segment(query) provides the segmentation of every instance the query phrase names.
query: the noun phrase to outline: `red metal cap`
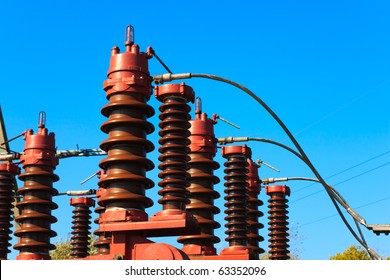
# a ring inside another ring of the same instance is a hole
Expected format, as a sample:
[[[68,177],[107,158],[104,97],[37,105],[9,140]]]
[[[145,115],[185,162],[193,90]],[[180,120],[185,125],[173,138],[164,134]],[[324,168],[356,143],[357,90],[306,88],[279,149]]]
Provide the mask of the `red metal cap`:
[[[112,48],[111,52],[110,65],[107,74],[108,79],[104,81],[103,87],[106,92],[107,99],[111,95],[117,92],[135,92],[143,94],[149,98],[151,93],[151,82],[148,65],[148,59],[152,57],[152,50],[149,46],[146,53],[140,52],[138,44],[133,44],[134,37],[133,28],[129,26],[126,30],[125,40],[126,40],[125,44],[126,48],[124,53],[120,53],[120,48],[116,46]]]
[[[191,142],[189,146],[191,151],[191,152],[208,153],[214,156],[216,153],[217,148],[216,146],[217,140],[214,133],[214,126],[215,122],[212,119],[208,118],[206,113],[202,113],[200,114],[196,114],[196,119],[190,120],[191,126],[189,130],[191,135],[189,136]]]
[[[48,133],[47,128],[40,128],[36,134],[33,134],[33,130],[28,130],[25,134],[24,138],[26,141],[24,149],[24,154],[20,157],[23,167],[27,165],[43,165],[50,166],[54,169],[58,163],[58,158],[56,157],[55,136],[54,132]]]
[[[13,174],[11,175],[16,175],[20,174],[20,169],[16,164],[9,162],[3,162],[5,163],[0,163],[0,172],[7,172]]]
[[[205,135],[214,136],[214,125],[216,122],[208,117],[206,113],[202,113],[200,114],[196,114],[196,118],[192,120],[190,120],[191,125],[190,129],[191,135],[197,134],[198,135]]]
[[[249,158],[251,157],[252,153],[251,149],[248,146],[244,145],[242,146],[223,146],[222,149],[222,156],[225,157],[232,155],[243,155]]]
[[[120,54],[120,49],[116,46],[112,48],[111,53],[110,66],[107,74],[108,76],[114,73],[113,72],[134,70],[147,73],[148,71],[148,58],[146,54],[139,51],[139,46],[136,44],[132,44],[131,46],[127,46],[126,51]]]
[[[154,94],[157,99],[162,102],[166,96],[180,96],[184,98],[189,102],[194,103],[195,99],[195,94],[192,88],[184,83],[176,84],[167,84],[159,86],[155,86],[154,90]]]
[[[33,130],[31,129],[27,131],[24,137],[25,141],[26,139],[25,149],[43,149],[55,151],[55,140],[54,133],[48,133],[48,130],[45,128],[41,129],[39,129],[39,131],[35,134],[33,134]]]
[[[288,186],[284,185],[275,185],[271,186],[267,186],[266,189],[266,194],[268,195],[272,193],[282,193],[286,195],[290,196],[290,188]]]
[[[89,197],[79,197],[75,198],[71,198],[70,201],[70,205],[73,206],[82,205],[91,206],[95,206],[95,200]]]

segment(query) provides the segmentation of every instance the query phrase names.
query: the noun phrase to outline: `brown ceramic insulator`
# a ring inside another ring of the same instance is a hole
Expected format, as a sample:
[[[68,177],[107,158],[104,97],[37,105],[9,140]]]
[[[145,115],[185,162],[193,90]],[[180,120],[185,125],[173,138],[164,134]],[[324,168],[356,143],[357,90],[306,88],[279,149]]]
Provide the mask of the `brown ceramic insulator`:
[[[192,153],[191,151],[189,164],[190,168],[187,172],[191,175],[189,181],[190,185],[187,189],[189,192],[190,203],[186,205],[186,210],[194,215],[200,226],[201,234],[197,235],[192,235],[182,236],[178,238],[178,242],[185,245],[190,244],[194,244],[207,247],[208,248],[213,248],[214,244],[220,242],[220,239],[214,235],[214,229],[219,228],[220,224],[214,220],[214,215],[219,213],[220,211],[218,207],[214,206],[214,200],[220,197],[219,193],[214,190],[214,185],[220,182],[219,178],[213,175],[214,170],[218,168],[219,164],[212,159],[212,155],[204,153]]]
[[[190,176],[189,180],[190,186],[188,187],[190,203],[186,205],[186,210],[195,217],[199,224],[201,233],[197,235],[188,235],[179,237],[178,242],[184,244],[184,247],[190,245],[198,245],[203,249],[202,254],[207,254],[216,255],[216,250],[214,244],[220,242],[220,238],[214,235],[214,229],[219,228],[220,224],[214,220],[214,215],[220,212],[219,208],[214,205],[214,200],[220,197],[219,193],[214,190],[214,185],[220,182],[219,178],[214,175],[214,171],[220,167],[218,163],[213,160],[215,156],[217,148],[217,140],[214,133],[215,120],[208,118],[206,113],[202,113],[201,104],[201,100],[197,96],[195,106],[195,119],[190,120],[190,155],[189,168],[188,172]]]
[[[159,117],[161,121],[159,124],[160,129],[159,134],[161,137],[159,140],[160,148],[158,149],[161,154],[158,158],[161,162],[158,169],[163,170],[158,175],[162,180],[157,184],[162,188],[158,193],[162,196],[158,201],[162,206],[163,210],[185,210],[185,205],[189,203],[187,187],[189,186],[188,180],[189,176],[187,170],[188,170],[189,134],[190,106],[186,103],[193,101],[194,95],[191,87],[187,86],[183,84],[172,84],[155,87],[155,95],[158,100],[164,103],[159,107],[160,113]]]
[[[106,170],[106,176],[99,181],[99,186],[106,188],[106,193],[100,200],[98,204],[106,208],[117,207],[142,211],[153,205],[152,200],[145,196],[145,190],[151,188],[154,184],[150,179],[146,178],[146,171],[151,170],[154,166],[152,162],[146,158],[146,153],[152,151],[154,148],[152,143],[146,139],[146,135],[153,132],[153,125],[145,120],[153,114],[153,109],[145,103],[147,101],[143,94],[131,93],[111,95],[109,104],[102,108],[103,115],[108,116],[109,120],[103,123],[101,129],[108,134],[108,139],[102,142],[100,147],[107,152],[107,157],[100,162],[99,166]]]
[[[147,219],[145,208],[152,206],[154,202],[145,195],[145,190],[153,187],[154,183],[146,177],[146,171],[153,169],[154,163],[146,158],[146,154],[154,149],[153,144],[145,138],[154,130],[153,125],[146,120],[155,114],[153,108],[147,104],[151,94],[151,79],[148,70],[148,60],[151,56],[150,50],[146,53],[140,52],[138,45],[133,43],[131,36],[126,34],[125,51],[121,53],[118,47],[114,47],[111,52],[110,65],[107,75],[108,79],[104,81],[104,88],[108,102],[101,110],[102,114],[109,119],[101,125],[101,130],[108,134],[108,138],[101,143],[100,148],[107,152],[107,157],[100,162],[99,166],[106,171],[106,176],[100,179],[98,185],[106,189],[106,193],[99,201],[100,206],[105,207],[107,212],[110,208],[130,209],[138,212]]]
[[[53,169],[48,166],[28,166],[24,168],[24,173],[20,174],[19,179],[24,181],[24,186],[17,191],[24,199],[16,204],[20,211],[20,215],[14,219],[21,224],[21,228],[13,233],[20,238],[19,242],[13,247],[21,253],[35,253],[44,255],[48,255],[50,250],[55,249],[55,245],[50,243],[50,238],[56,236],[56,232],[51,229],[51,224],[57,222],[56,218],[52,216],[51,211],[58,208],[57,204],[52,201],[52,197],[58,193],[52,186],[54,181],[58,181],[58,177],[53,173]]]
[[[70,204],[76,208],[73,211],[72,222],[73,226],[72,227],[71,245],[70,252],[71,258],[86,258],[89,254],[89,245],[91,217],[91,212],[90,207],[94,206],[94,200],[91,198],[80,197],[78,198],[71,198]]]
[[[98,230],[94,230],[94,235],[98,236],[97,242],[96,240],[93,244],[93,245],[97,250],[96,254],[109,254],[110,252],[111,237],[111,233],[106,232],[102,232]]]
[[[111,237],[111,233],[109,232],[105,232],[101,231],[98,227],[98,229],[94,231],[94,235],[97,236],[97,240],[93,243],[93,245],[97,250],[96,254],[109,254],[110,250]],[[100,224],[100,215],[105,212],[105,207],[99,206],[97,206],[94,211],[96,213],[99,215],[94,221],[95,224]],[[106,189],[99,187],[99,188],[96,194],[97,198],[98,203],[104,194],[106,190]],[[103,176],[103,172],[98,176],[100,180]],[[105,176],[105,171],[104,174]]]
[[[19,169],[16,164],[10,163],[0,163],[0,260],[6,260],[8,253],[12,252],[8,249],[11,245],[8,241],[12,239],[11,236],[12,232],[10,229],[12,226],[12,218],[13,210],[12,212],[14,197],[13,199],[14,194],[13,187],[14,176],[19,173]]]
[[[287,208],[288,208],[286,196],[290,194],[290,189],[286,186],[268,186],[266,189],[267,194],[271,196],[268,201],[269,226],[268,231],[269,229],[269,254],[270,254],[269,258],[272,260],[285,260],[289,259],[288,230],[288,212]]]
[[[100,214],[104,213],[106,208],[99,205],[96,208],[95,206],[94,212],[98,214],[99,215],[94,221],[95,224],[99,224]],[[96,196],[97,202],[99,202],[106,191],[106,189],[101,187],[98,187],[98,189],[96,192]],[[97,173],[98,174],[98,178],[100,179],[106,176],[106,171],[104,170],[102,170]],[[98,231],[99,230],[95,231],[96,236],[97,235]]]
[[[258,198],[260,191],[260,181],[258,173],[258,166],[250,159],[248,159],[248,188],[247,186],[248,200],[247,208],[248,214],[247,218],[248,230],[248,247],[251,251],[254,258],[258,260],[259,254],[265,253],[265,249],[258,247],[260,242],[264,241],[264,239],[259,233],[259,229],[265,228],[263,224],[259,222],[259,218],[263,216],[263,212],[259,211],[259,207],[263,205],[263,202]]]
[[[234,246],[247,246],[248,239],[247,234],[247,203],[248,199],[246,187],[247,189],[247,159],[244,153],[240,153],[242,146],[233,146],[229,147],[223,147],[222,154],[227,160],[224,165],[226,167],[224,171],[226,173],[225,180],[225,198],[226,203],[224,205],[227,209],[223,212],[228,215],[224,219],[228,222],[224,225],[228,230],[224,232],[229,236],[225,240],[229,242],[229,247]]]
[[[260,242],[264,241],[264,237],[259,234],[259,229],[265,228],[263,224],[259,222],[259,217],[263,217],[263,212],[259,211],[258,207],[264,204],[252,194],[248,192],[249,199],[248,201],[247,208],[248,214],[247,218],[248,230],[248,248],[254,251],[257,255],[265,252],[266,251],[258,246]]]

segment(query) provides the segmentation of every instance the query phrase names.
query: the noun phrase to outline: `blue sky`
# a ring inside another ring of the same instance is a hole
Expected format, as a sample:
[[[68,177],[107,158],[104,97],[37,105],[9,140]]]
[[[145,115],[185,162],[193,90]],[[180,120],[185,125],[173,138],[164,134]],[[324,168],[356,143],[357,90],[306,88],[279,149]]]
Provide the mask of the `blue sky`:
[[[56,133],[57,149],[96,148],[107,137],[99,128],[105,119],[100,113],[100,108],[107,103],[102,86],[108,68],[110,49],[116,45],[123,48],[124,31],[127,24],[135,26],[135,40],[144,52],[151,45],[173,72],[210,73],[230,79],[242,84],[257,94],[278,114],[295,136],[322,176],[326,178],[346,169],[353,168],[329,179],[349,203],[371,224],[390,224],[390,164],[390,126],[388,109],[390,98],[390,21],[388,17],[390,6],[388,1],[205,1],[40,1],[32,1],[1,1],[0,6],[0,23],[2,44],[0,44],[1,78],[0,102],[10,138],[29,128],[36,129],[39,111],[46,111],[48,129]],[[287,183],[291,189],[289,223],[300,237],[290,244],[302,259],[326,259],[356,242],[338,216],[330,200],[324,191],[310,195],[323,189],[321,185],[296,181]],[[252,99],[233,87],[209,80],[194,79],[186,81],[203,100],[203,112],[215,113],[241,126],[240,131],[219,121],[216,127],[216,137],[236,136],[265,137],[293,146],[276,122]],[[260,170],[261,178],[274,177],[313,176],[309,169],[294,156],[277,147],[262,143],[249,142],[255,159],[261,159],[281,170],[279,174],[263,166]],[[81,186],[81,181],[98,170],[100,157],[63,159],[56,170],[61,180],[54,185],[60,192],[72,189],[96,188],[96,178]],[[71,209],[68,197],[59,197],[54,200],[60,207],[52,213],[60,220],[52,227],[62,239],[67,238],[71,230]],[[377,236],[363,228],[367,244],[381,255],[390,256],[390,236]],[[157,168],[147,174],[157,185],[147,193],[156,203],[147,211],[151,215],[162,209],[158,202]],[[161,65],[154,59],[149,62],[151,75],[166,73]],[[10,143],[13,150],[22,151],[24,142],[20,139]],[[266,214],[260,221],[266,225],[267,208],[263,205],[261,210]],[[158,128],[158,113],[149,120]],[[157,164],[157,149],[148,155]],[[157,109],[160,103],[152,97],[150,104]],[[157,131],[149,138],[157,145]],[[222,213],[216,217],[223,226],[224,222]],[[224,239],[224,227],[216,232]],[[218,153],[216,160],[222,164],[224,159]],[[223,167],[215,173],[222,179]],[[260,197],[265,203],[267,198],[263,190]],[[223,193],[223,182],[215,188]],[[223,211],[223,200],[215,202]],[[216,246],[223,249],[227,243],[223,241]],[[172,242],[172,238],[162,238],[158,241]],[[267,230],[260,232],[267,239]],[[17,253],[13,252],[9,258],[14,258]],[[267,247],[266,240],[260,246]]]

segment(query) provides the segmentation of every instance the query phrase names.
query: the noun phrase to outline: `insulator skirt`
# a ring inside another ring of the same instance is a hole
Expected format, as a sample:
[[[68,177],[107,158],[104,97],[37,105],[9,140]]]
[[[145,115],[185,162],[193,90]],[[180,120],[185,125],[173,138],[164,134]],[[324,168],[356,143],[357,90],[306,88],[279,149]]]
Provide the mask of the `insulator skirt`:
[[[248,235],[248,248],[253,251],[257,254],[261,254],[265,252],[262,248],[259,247],[259,243],[265,240],[259,233],[259,229],[265,228],[263,224],[259,222],[259,218],[263,216],[263,212],[259,211],[258,208],[259,206],[263,205],[263,202],[257,198],[257,193],[251,193],[249,190],[249,198],[247,206],[248,216],[247,215],[248,232],[247,237]]]
[[[71,258],[84,258],[89,255],[89,245],[91,217],[90,214],[92,213],[89,208],[91,206],[85,205],[75,205],[75,209],[73,211],[72,221],[73,227],[72,225],[71,250]]]
[[[280,260],[284,260],[289,259],[288,230],[288,218],[287,214],[289,213],[287,209],[288,207],[287,202],[286,195],[282,193],[271,193],[270,199],[268,200],[269,204],[269,208],[268,212],[269,216],[269,229],[269,249],[270,259]]]
[[[187,197],[188,193],[187,188],[189,185],[188,181],[189,177],[187,170],[189,157],[188,158],[189,130],[190,125],[189,121],[190,117],[189,114],[190,108],[187,104],[187,99],[176,96],[169,96],[164,99],[163,104],[159,107],[160,113],[159,117],[161,121],[158,126],[162,129],[158,132],[161,137],[159,140],[160,148],[158,149],[161,154],[159,159],[162,163],[158,166],[161,171],[158,176],[162,179],[158,185],[163,188],[157,193],[163,197],[157,201],[163,206],[163,210],[176,209],[181,210],[185,210],[185,205],[190,202]]]
[[[12,216],[13,212],[12,209],[13,207],[12,202],[14,201],[13,196],[14,195],[13,188],[13,175],[7,172],[0,171],[0,259],[4,260],[7,259],[7,254],[11,252],[8,248],[12,245],[8,241],[12,239],[11,237],[12,231],[9,229],[12,228]]]
[[[182,236],[178,238],[178,242],[185,244],[196,244],[202,246],[213,247],[214,243],[220,242],[220,239],[214,235],[214,229],[219,228],[220,224],[214,220],[214,215],[219,213],[220,211],[218,207],[214,206],[214,200],[220,197],[219,193],[214,190],[214,185],[219,183],[219,178],[213,175],[214,170],[218,168],[219,164],[211,159],[212,155],[204,153],[190,153],[189,170],[190,177],[189,181],[190,185],[187,189],[189,192],[190,203],[186,205],[186,210],[193,214],[200,226],[201,234],[197,235],[192,235]]]
[[[226,176],[224,177],[226,181],[224,185],[226,187],[224,192],[226,193],[225,199],[226,203],[224,204],[227,209],[223,212],[228,215],[224,219],[228,222],[224,225],[228,230],[224,232],[229,236],[225,240],[229,242],[229,246],[234,246],[238,245],[243,246],[247,246],[247,224],[246,220],[247,214],[247,204],[248,198],[246,190],[247,184],[246,168],[247,164],[245,156],[239,156],[231,155],[227,157],[227,162],[224,164],[226,168],[225,169]]]
[[[58,208],[57,204],[52,201],[52,197],[58,193],[52,186],[54,181],[58,181],[58,176],[53,173],[53,168],[49,166],[37,166],[31,165],[25,167],[24,172],[18,178],[24,182],[24,186],[17,191],[23,198],[17,205],[21,214],[14,219],[21,224],[21,228],[15,232],[15,236],[20,237],[19,242],[13,247],[23,253],[36,253],[48,255],[50,250],[54,250],[56,246],[50,243],[50,238],[56,236],[56,232],[51,229],[51,224],[58,220],[51,214],[51,211]]]
[[[146,158],[146,153],[151,151],[155,148],[152,143],[146,139],[147,134],[151,133],[154,129],[152,124],[145,120],[154,114],[153,108],[146,104],[148,98],[143,93],[131,92],[117,92],[108,95],[109,103],[102,108],[102,114],[109,117],[107,121],[103,123],[101,128],[103,132],[108,133],[108,139],[102,142],[100,147],[107,152],[107,157],[100,162],[99,166],[106,171],[106,176],[100,179],[99,186],[106,188],[106,193],[98,202],[101,206],[106,208],[117,207],[142,211],[153,205],[153,201],[145,195],[145,190],[153,187],[154,183],[150,179],[146,178],[146,171],[152,170],[155,164]]]

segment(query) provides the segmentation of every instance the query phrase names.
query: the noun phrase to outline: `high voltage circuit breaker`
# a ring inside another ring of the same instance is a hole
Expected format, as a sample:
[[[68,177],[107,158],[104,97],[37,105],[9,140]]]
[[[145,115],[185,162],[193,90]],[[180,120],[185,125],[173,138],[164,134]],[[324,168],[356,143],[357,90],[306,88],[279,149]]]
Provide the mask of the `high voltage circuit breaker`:
[[[228,260],[255,260],[266,251],[260,245],[264,240],[258,231],[265,226],[258,220],[264,215],[258,208],[264,204],[259,198],[261,182],[258,172],[259,165],[253,161],[251,148],[243,144],[222,146],[222,155],[225,160],[224,167],[224,206],[227,247],[218,252],[214,246],[221,241],[213,232],[221,226],[213,217],[221,211],[213,202],[222,195],[213,186],[222,180],[213,174],[221,165],[214,160],[218,141],[214,134],[214,129],[218,116],[214,115],[210,118],[202,111],[200,98],[196,97],[193,88],[183,83],[174,83],[158,85],[152,88],[152,79],[149,73],[148,62],[155,54],[152,48],[148,47],[146,52],[141,52],[139,46],[133,42],[133,29],[130,25],[126,31],[125,49],[121,52],[118,47],[112,48],[107,80],[103,82],[108,102],[100,111],[107,119],[100,128],[108,136],[100,145],[104,158],[99,162],[98,185],[91,195],[81,195],[70,200],[70,204],[74,206],[71,245],[71,259],[103,260],[117,259],[134,260],[185,260],[189,259]],[[4,160],[0,165],[0,222],[1,226],[0,247],[0,259],[7,259],[12,223],[12,212],[14,197],[14,177],[18,175],[23,184],[17,191],[16,207],[20,211],[14,220],[21,226],[14,233],[18,240],[13,248],[19,251],[17,260],[50,260],[49,252],[56,247],[49,240],[57,234],[51,229],[57,218],[50,212],[58,207],[52,198],[59,194],[53,185],[60,178],[53,172],[59,163],[55,142],[55,135],[45,127],[45,115],[41,112],[37,133],[30,129],[24,133],[25,147],[24,152]],[[289,259],[287,197],[291,190],[285,185],[275,185],[264,188],[269,197],[269,259]],[[155,114],[155,109],[147,104],[152,94],[161,104],[159,108],[159,164],[148,159],[147,154],[155,149],[155,144],[146,138],[155,128],[147,119]],[[158,184],[161,210],[150,217],[144,210],[155,203],[146,195],[146,190],[157,187],[145,174],[157,165],[160,171]],[[98,237],[93,245],[97,250],[96,255],[88,255],[89,237],[91,233],[91,211],[92,207],[99,216],[95,221],[99,228],[93,233]],[[181,249],[168,244],[152,242],[151,237],[177,236]],[[191,120],[189,103],[195,103],[195,118]],[[22,170],[11,160],[20,159]]]

